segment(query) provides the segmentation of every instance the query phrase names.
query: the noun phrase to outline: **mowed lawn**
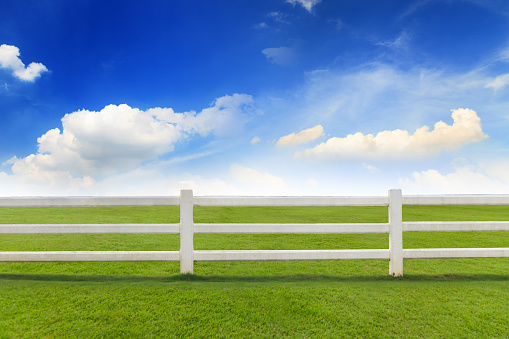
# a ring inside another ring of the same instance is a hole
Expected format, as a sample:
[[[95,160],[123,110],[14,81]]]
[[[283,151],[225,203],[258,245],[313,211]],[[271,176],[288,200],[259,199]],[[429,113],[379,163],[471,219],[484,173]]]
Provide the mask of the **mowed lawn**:
[[[388,276],[388,261],[365,260],[359,261],[221,262],[195,263],[195,276],[180,276],[178,263],[0,263],[0,338],[231,338],[297,338],[378,337],[509,338],[509,258],[497,259],[458,259],[404,260],[405,277],[395,278]],[[231,207],[217,208],[195,207],[195,222],[387,222],[387,208],[370,207],[304,208]],[[94,250],[179,250],[179,235],[0,235],[0,251]],[[363,235],[195,235],[195,250],[238,249],[339,249],[388,248],[388,234],[367,234]],[[95,208],[0,208],[0,223],[178,223],[179,207]],[[404,233],[404,248],[459,247],[509,247],[509,232],[474,232],[470,233]],[[509,220],[509,206],[404,206],[404,221],[439,220]]]

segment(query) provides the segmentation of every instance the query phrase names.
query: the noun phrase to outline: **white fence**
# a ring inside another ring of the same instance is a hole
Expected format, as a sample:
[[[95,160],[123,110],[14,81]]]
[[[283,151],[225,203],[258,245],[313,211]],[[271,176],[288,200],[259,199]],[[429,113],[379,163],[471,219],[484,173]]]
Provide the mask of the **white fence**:
[[[192,190],[182,190],[180,197],[38,197],[0,198],[0,207],[99,206],[180,206],[180,224],[0,224],[0,234],[180,234],[180,251],[64,251],[24,252],[8,251],[0,252],[0,262],[86,262],[127,261],[180,261],[180,273],[192,275],[194,261],[256,261],[279,260],[339,260],[372,259],[389,260],[389,273],[394,276],[403,276],[403,259],[458,258],[509,258],[509,248],[449,248],[403,249],[402,232],[461,232],[484,231],[509,231],[509,221],[423,222],[402,222],[402,205],[509,205],[509,195],[461,195],[439,196],[402,196],[401,190],[390,190],[388,197],[193,197]],[[193,209],[194,205],[203,206],[388,206],[389,216],[387,223],[254,224],[250,223],[193,223]],[[194,250],[193,235],[203,233],[254,234],[298,233],[315,234],[364,233],[389,233],[389,249],[339,250],[224,250],[206,251]]]

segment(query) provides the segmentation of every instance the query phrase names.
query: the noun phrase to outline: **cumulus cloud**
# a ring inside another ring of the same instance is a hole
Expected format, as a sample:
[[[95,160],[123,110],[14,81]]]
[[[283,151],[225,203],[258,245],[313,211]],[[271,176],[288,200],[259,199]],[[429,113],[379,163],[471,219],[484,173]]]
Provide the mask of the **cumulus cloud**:
[[[314,6],[321,2],[321,0],[287,0],[287,2],[293,4],[291,5],[299,4],[303,6],[308,12],[311,12],[313,7]]]
[[[291,147],[310,142],[318,138],[323,135],[324,129],[320,124],[316,126],[305,130],[303,130],[296,134],[294,133],[281,137],[276,143],[276,147]]]
[[[296,57],[294,49],[289,47],[280,47],[276,48],[267,48],[261,51],[266,57],[269,62],[280,65],[285,66],[290,66],[294,64]]]
[[[99,111],[82,110],[65,115],[62,119],[62,131],[58,128],[50,130],[38,139],[38,152],[21,159],[11,159],[12,171],[15,175],[37,181],[45,181],[51,183],[57,179],[65,182],[74,178],[81,178],[79,185],[85,186],[93,184],[92,176],[132,169],[146,161],[156,159],[160,156],[173,150],[176,143],[181,140],[196,135],[206,136],[211,134],[222,137],[241,132],[243,125],[248,119],[249,106],[253,99],[247,95],[236,94],[232,96],[225,96],[216,100],[212,106],[199,112],[176,113],[170,108],[156,108],[145,111],[125,105],[109,105]]]
[[[434,130],[430,131],[428,126],[424,126],[416,130],[412,136],[405,130],[382,131],[375,135],[371,134],[365,135],[359,132],[342,138],[334,137],[315,147],[295,154],[296,158],[312,158],[346,160],[352,159],[357,160],[373,160],[419,158],[423,158],[435,155],[443,151],[455,150],[466,144],[480,141],[488,137],[482,132],[481,121],[476,112],[470,109],[457,109],[452,111],[453,125],[448,125],[441,121],[435,123]]]
[[[44,72],[47,72],[48,70],[42,63],[38,63],[32,62],[26,67],[19,57],[20,53],[18,47],[4,44],[0,46],[0,68],[8,69],[12,71],[12,74],[21,80],[26,81],[32,82]]]
[[[27,175],[31,173],[36,176],[47,171],[54,173],[62,171],[80,176],[111,172],[124,168],[129,168],[147,160],[152,159],[173,149],[173,145],[181,136],[182,130],[175,125],[156,120],[151,114],[125,105],[111,105],[107,106],[99,112],[83,110],[65,115],[62,119],[62,131],[57,128],[50,130],[38,139],[38,152],[16,162],[12,167],[13,173]]]

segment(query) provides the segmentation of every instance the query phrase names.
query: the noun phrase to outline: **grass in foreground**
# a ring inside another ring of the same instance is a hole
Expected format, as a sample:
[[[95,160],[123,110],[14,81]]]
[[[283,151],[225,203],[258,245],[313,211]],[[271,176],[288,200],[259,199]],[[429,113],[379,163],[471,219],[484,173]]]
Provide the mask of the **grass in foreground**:
[[[246,262],[195,263],[195,276],[180,276],[178,263],[0,263],[0,338],[65,337],[117,338],[122,337],[263,337],[479,337],[505,338],[509,336],[509,259],[451,259],[447,260],[405,260],[405,277],[396,279],[388,276],[388,261]],[[178,250],[178,235],[10,235],[0,237],[0,250]],[[387,208],[196,208],[195,222],[239,222],[247,220],[254,222],[386,222]],[[388,236],[375,235],[195,235],[195,249],[316,249],[339,248],[388,248]],[[133,208],[47,209],[0,209],[0,223],[137,222],[178,222],[178,208]],[[432,247],[509,247],[509,232],[470,233],[406,233],[404,239],[405,248]],[[509,207],[426,207],[404,206],[404,220],[509,220]]]

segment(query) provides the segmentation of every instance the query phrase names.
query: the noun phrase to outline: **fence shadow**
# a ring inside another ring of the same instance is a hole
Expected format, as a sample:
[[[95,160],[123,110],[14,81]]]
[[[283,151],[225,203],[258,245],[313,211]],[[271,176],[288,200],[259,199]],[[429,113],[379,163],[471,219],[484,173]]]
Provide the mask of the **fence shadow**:
[[[396,282],[401,281],[413,282],[436,281],[509,281],[509,275],[487,274],[461,274],[439,275],[426,275],[422,274],[416,275],[409,274],[402,277],[394,277],[387,275],[351,276],[313,275],[251,276],[191,275],[147,276],[111,275],[84,275],[42,274],[0,274],[0,280],[11,281],[83,282],[102,283],[114,282],[125,283],[147,283],[206,282],[244,283],[297,282],[379,282],[392,281]]]

